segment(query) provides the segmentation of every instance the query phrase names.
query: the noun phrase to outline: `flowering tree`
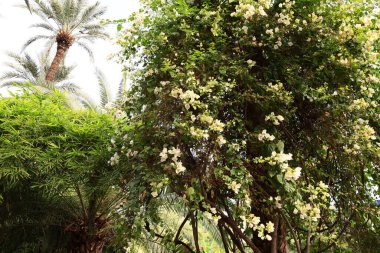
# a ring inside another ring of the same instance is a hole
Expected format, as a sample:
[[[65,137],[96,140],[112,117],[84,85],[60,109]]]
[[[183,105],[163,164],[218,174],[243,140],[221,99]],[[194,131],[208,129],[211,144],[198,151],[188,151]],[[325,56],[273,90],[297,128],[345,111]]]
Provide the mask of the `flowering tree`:
[[[376,234],[378,225],[370,227],[364,224],[378,224],[379,209],[374,200],[379,182],[380,145],[378,138],[380,113],[378,105],[379,94],[379,11],[376,1],[352,0],[345,1],[327,0],[282,1],[258,0],[201,1],[197,0],[145,0],[141,10],[132,16],[120,42],[124,49],[122,55],[135,80],[124,107],[126,122],[121,128],[118,141],[114,144],[115,155],[110,162],[118,163],[139,174],[140,184],[147,188],[140,196],[146,203],[143,213],[153,210],[162,194],[172,192],[183,198],[189,211],[182,224],[191,223],[194,243],[186,243],[180,239],[182,226],[164,236],[151,231],[152,219],[143,218],[142,227],[168,245],[170,249],[186,248],[187,252],[200,252],[198,225],[198,219],[210,219],[217,225],[226,252],[288,252],[290,248],[298,252],[323,252],[333,248],[343,250],[360,246],[353,238],[357,238],[358,230]]]

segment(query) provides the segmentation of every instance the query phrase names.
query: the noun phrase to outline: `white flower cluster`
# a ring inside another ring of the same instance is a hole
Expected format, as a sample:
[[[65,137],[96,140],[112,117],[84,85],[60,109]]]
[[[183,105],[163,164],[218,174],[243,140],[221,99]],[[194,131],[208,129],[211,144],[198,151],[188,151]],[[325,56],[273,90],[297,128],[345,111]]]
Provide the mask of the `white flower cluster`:
[[[278,15],[278,20],[276,21],[280,24],[284,24],[282,25],[289,26],[291,23],[291,18],[290,16],[286,14],[281,13],[279,14],[275,14]]]
[[[218,222],[221,218],[218,214],[217,216],[217,212],[215,208],[210,208],[210,212],[206,211],[202,214],[206,215],[204,216],[210,220],[216,225],[218,224]]]
[[[263,240],[267,239],[266,240],[270,241],[273,239],[272,238],[269,234],[274,232],[274,223],[270,221],[265,224],[265,226],[262,222],[260,225],[261,218],[249,213],[248,217],[244,216],[240,216],[243,222],[243,227],[247,226],[246,225],[246,223],[250,229],[251,227],[254,231],[258,231],[258,237]]]
[[[290,162],[293,158],[292,159],[292,154],[286,154],[282,152],[278,153],[275,151],[273,151],[270,157],[266,157],[264,158],[261,156],[255,159],[256,164],[257,163],[263,163],[267,162],[270,165],[275,166],[273,165],[278,165],[280,168],[282,173],[285,173],[284,177],[286,178],[284,179],[289,181],[292,180],[298,180],[301,175],[302,168],[298,167],[294,168],[291,168],[288,163],[289,160]]]
[[[202,114],[199,118],[202,123],[206,123],[209,124],[209,129],[212,131],[218,132],[222,132],[224,128],[225,124],[221,122],[221,121],[217,119],[213,119],[210,115],[204,114]]]
[[[126,112],[119,109],[115,111],[114,115],[115,119],[123,119],[127,117],[127,116]]]
[[[259,16],[264,17],[262,16],[267,16],[267,14],[264,9],[268,9],[271,1],[267,0],[260,0],[256,2],[254,2],[247,0],[239,0],[239,4],[237,6],[236,4],[235,12],[231,13],[232,18],[233,17],[243,17],[247,20],[251,20],[254,16]],[[234,0],[230,0],[231,3]]]
[[[284,117],[280,115],[275,116],[277,115],[274,114],[274,112],[270,112],[272,113],[270,114],[265,117],[265,121],[269,121],[273,122],[274,125],[280,125],[280,122],[284,121]]]
[[[248,67],[251,68],[255,66],[256,64],[256,62],[250,59],[248,60],[247,61]]]
[[[291,153],[287,154],[286,154],[282,152],[278,153],[275,151],[274,150],[271,154],[270,161],[268,163],[272,165],[279,164],[277,165],[281,165],[279,166],[287,164],[287,162],[293,159]]]
[[[273,141],[275,138],[275,136],[271,135],[268,133],[267,134],[267,130],[264,129],[258,136],[258,140],[262,142],[269,141]]]
[[[161,159],[160,158],[161,162],[166,162],[169,157],[169,155],[172,155],[172,159],[171,157],[172,163],[171,163],[176,169],[176,173],[178,174],[182,173],[187,170],[186,169],[183,165],[181,161],[180,161],[177,159],[181,157],[181,152],[179,148],[175,148],[173,147],[170,149],[168,150],[165,146],[159,155]]]
[[[313,206],[309,203],[304,203],[298,200],[295,203],[296,208],[294,209],[293,213],[295,214],[299,214],[301,219],[306,219],[304,218],[310,217],[311,220],[316,222],[320,218],[320,214],[321,212],[319,207],[315,206]]]
[[[191,90],[186,90],[184,93],[183,90],[180,88],[174,88],[171,92],[171,96],[175,97],[176,98],[180,98],[184,103],[186,109],[189,110],[191,106],[192,107],[195,109],[197,108],[198,103],[197,99],[198,99],[201,97],[193,91]]]
[[[349,109],[350,111],[359,110],[365,110],[370,107],[370,105],[367,101],[366,102],[364,98],[362,98],[354,100],[350,106],[349,105]]]
[[[111,158],[108,162],[111,166],[114,166],[118,164],[120,159],[120,157],[118,153],[116,152]]]
[[[370,83],[378,84],[380,83],[380,79],[373,75],[371,75],[367,77],[366,81]]]
[[[240,187],[241,189],[241,184],[236,182],[237,181],[232,181],[231,183],[227,184],[228,188],[235,192],[237,195],[239,192]]]
[[[291,180],[296,180],[294,181],[298,180],[301,175],[301,172],[302,168],[298,167],[297,167],[294,169],[293,169],[289,167],[286,170],[285,175],[285,179],[290,181]]]
[[[374,147],[372,142],[377,139],[376,132],[373,127],[370,126],[368,120],[364,120],[360,118],[359,119],[355,121],[352,127],[354,134],[349,134],[349,145],[346,145],[342,148],[344,148],[345,152],[350,153],[357,154],[363,149],[370,148]]]
[[[365,86],[361,86],[361,92],[369,98],[372,98],[375,92],[376,91],[372,88],[369,88]]]
[[[274,202],[274,203],[276,207],[276,208],[280,209],[282,208],[281,197],[279,196],[274,197],[276,198],[271,197],[270,196],[269,201]]]
[[[152,198],[156,198],[159,194],[158,195],[159,190],[163,187],[164,184],[161,182],[159,183],[153,182],[149,184],[152,186],[153,192],[152,190],[151,195],[154,197]]]
[[[321,218],[320,213],[321,215],[321,210],[322,208],[326,208],[326,206],[329,200],[328,199],[329,194],[327,185],[321,181],[320,181],[317,187],[309,186],[309,190],[310,194],[309,199],[310,202],[308,203],[298,200],[295,201],[295,208],[293,212],[295,214],[299,214],[301,219],[305,219],[308,218],[312,221],[316,222]]]
[[[149,69],[148,71],[144,73],[144,77],[148,77],[153,75],[155,72],[153,69]]]
[[[219,135],[217,138],[217,142],[219,146],[221,146],[225,144],[226,144],[227,141],[226,140],[222,135]]]
[[[208,130],[204,130],[199,128],[195,128],[194,126],[191,126],[189,130],[190,134],[195,137],[197,138],[201,138],[208,139],[210,135],[209,134]]]
[[[292,100],[292,93],[286,90],[283,84],[284,83],[278,82],[275,84],[271,83],[267,83],[269,84],[263,87],[267,90],[265,91],[272,93],[272,98],[279,100],[282,102],[286,103],[290,103]]]

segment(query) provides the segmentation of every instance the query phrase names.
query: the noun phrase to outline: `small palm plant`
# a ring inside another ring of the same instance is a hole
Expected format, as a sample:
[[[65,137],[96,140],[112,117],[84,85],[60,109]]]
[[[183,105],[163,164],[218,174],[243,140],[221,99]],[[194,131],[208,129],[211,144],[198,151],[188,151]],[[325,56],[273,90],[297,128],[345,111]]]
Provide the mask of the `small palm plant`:
[[[68,66],[62,65],[58,67],[54,82],[46,82],[45,79],[46,73],[48,72],[51,61],[46,53],[39,55],[38,61],[36,61],[28,54],[20,55],[13,53],[7,53],[11,60],[6,64],[12,69],[9,71],[4,73],[0,78],[0,82],[3,81],[0,87],[10,87],[15,86],[25,88],[29,83],[38,89],[44,92],[56,89],[73,93],[78,92],[79,87],[70,81],[70,75],[75,66]]]
[[[43,22],[32,25],[32,27],[41,28],[47,30],[49,34],[45,35],[39,34],[29,39],[24,46],[24,49],[36,41],[42,39],[48,40],[48,44],[50,48],[56,43],[57,49],[54,59],[50,66],[45,78],[47,82],[55,80],[58,69],[68,49],[74,44],[82,48],[92,57],[92,51],[88,43],[92,43],[97,39],[104,39],[108,37],[104,30],[103,26],[99,24],[98,19],[104,14],[105,10],[98,1],[94,5],[89,5],[83,0],[50,0],[46,1],[36,0],[33,2],[26,1],[31,11],[41,18]]]

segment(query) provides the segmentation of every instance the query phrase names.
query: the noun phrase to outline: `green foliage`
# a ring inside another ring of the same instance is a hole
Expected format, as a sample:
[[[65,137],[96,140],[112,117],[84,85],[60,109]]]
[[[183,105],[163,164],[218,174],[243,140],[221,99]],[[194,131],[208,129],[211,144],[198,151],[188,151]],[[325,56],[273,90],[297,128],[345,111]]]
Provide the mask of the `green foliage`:
[[[114,131],[112,120],[107,114],[97,114],[91,111],[74,111],[64,106],[64,96],[58,93],[51,95],[25,92],[21,95],[15,95],[8,98],[0,98],[0,188],[3,199],[0,205],[0,247],[3,252],[65,252],[70,249],[75,251],[79,244],[87,243],[91,245],[94,241],[93,236],[97,236],[98,240],[109,241],[110,225],[108,220],[115,215],[114,208],[120,201],[120,192],[116,186],[120,177],[119,172],[107,162],[111,154],[108,150],[109,142]],[[84,227],[80,225],[83,221]]]
[[[148,192],[142,195],[146,202],[145,210],[154,210],[160,195],[167,190],[184,198],[189,211],[220,225],[219,230],[225,237],[229,248],[249,248],[255,252],[269,252],[274,248],[283,253],[288,246],[297,252],[320,252],[333,247],[338,253],[358,248],[358,252],[368,252],[355,238],[360,234],[377,234],[379,207],[373,204],[378,193],[380,164],[379,123],[379,13],[375,11],[377,5],[375,1],[354,0],[346,1],[318,0],[296,1],[265,1],[235,0],[225,1],[145,0],[142,9],[130,18],[131,25],[123,31],[126,40],[119,42],[123,48],[122,57],[130,71],[134,82],[124,107],[127,116],[128,136],[122,130],[118,139],[122,154],[137,152],[132,156],[122,156],[121,160],[125,167],[138,173]],[[277,238],[277,245],[272,243],[272,238]],[[365,226],[368,222],[375,225],[371,227]],[[197,247],[195,243],[190,245],[193,249]]]

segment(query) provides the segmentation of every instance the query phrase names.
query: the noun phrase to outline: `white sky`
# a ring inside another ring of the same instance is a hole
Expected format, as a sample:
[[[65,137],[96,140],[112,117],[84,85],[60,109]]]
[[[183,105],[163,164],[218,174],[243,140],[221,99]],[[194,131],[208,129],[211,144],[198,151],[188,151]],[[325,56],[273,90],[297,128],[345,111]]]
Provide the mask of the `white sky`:
[[[98,102],[99,100],[98,86],[94,72],[96,66],[104,72],[113,93],[115,94],[122,76],[121,71],[122,67],[113,60],[108,60],[109,56],[114,53],[118,52],[119,48],[116,44],[111,41],[103,41],[99,40],[92,45],[95,58],[95,62],[91,62],[86,52],[77,47],[73,47],[69,49],[66,60],[66,64],[74,64],[77,66],[73,72],[72,76],[74,82],[80,86],[88,95]],[[30,28],[30,25],[42,21],[36,15],[32,15],[25,9],[15,6],[17,5],[24,4],[24,0],[0,0],[0,31],[2,35],[0,41],[0,75],[9,69],[3,64],[9,60],[5,52],[10,51],[16,53],[20,53],[23,44],[34,35],[41,33],[41,30],[34,28]],[[112,20],[127,18],[129,14],[137,10],[139,6],[139,0],[98,0],[103,6],[107,7],[107,11],[103,18],[114,19]],[[33,43],[26,51],[37,61],[38,55],[44,48],[45,41]],[[113,37],[116,35],[116,27],[110,24],[107,28],[108,33]],[[88,0],[89,3],[94,3],[96,0]]]

